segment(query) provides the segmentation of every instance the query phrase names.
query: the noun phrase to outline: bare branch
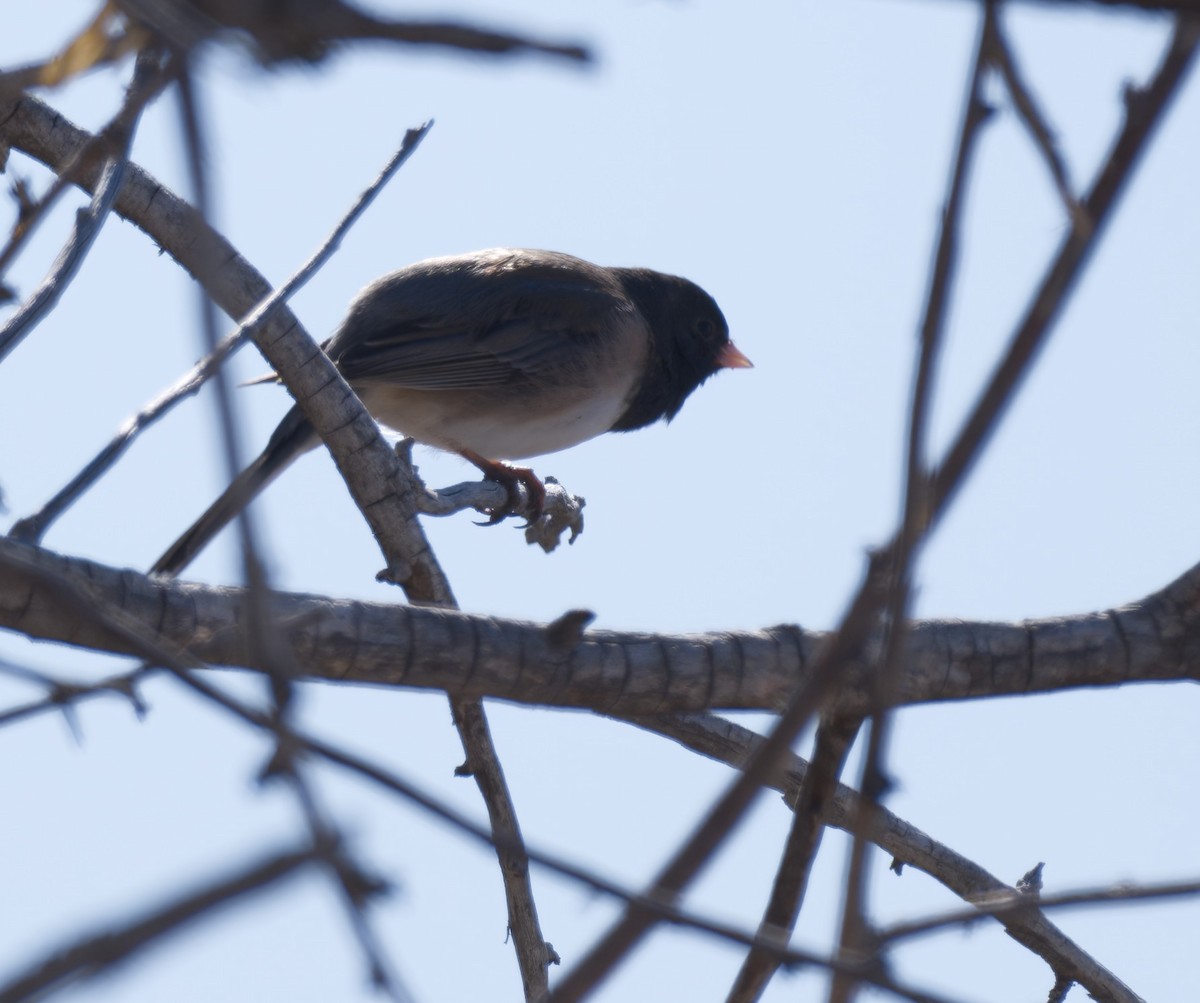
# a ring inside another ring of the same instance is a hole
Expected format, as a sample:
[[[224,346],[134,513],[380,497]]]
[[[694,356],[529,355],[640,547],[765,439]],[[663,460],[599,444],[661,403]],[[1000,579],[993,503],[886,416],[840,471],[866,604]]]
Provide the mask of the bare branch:
[[[1109,886],[1047,895],[1032,896],[1017,889],[1004,888],[969,897],[971,908],[952,910],[923,919],[895,924],[878,932],[881,944],[891,944],[955,926],[969,926],[989,916],[1004,920],[1045,910],[1142,902],[1200,896],[1200,878],[1151,884],[1121,883]]]
[[[260,891],[295,873],[318,858],[311,849],[278,852],[225,877],[211,881],[198,890],[178,898],[123,926],[106,925],[105,931],[64,947],[32,965],[0,988],[0,1003],[17,1003],[38,998],[43,994],[94,976],[200,918],[212,918],[222,908],[252,893]]]
[[[520,969],[525,999],[531,1003],[541,999],[548,990],[548,966],[559,963],[559,958],[542,933],[529,876],[530,857],[525,845],[506,780],[491,735],[481,702],[476,699],[451,699],[450,703],[455,725],[460,735],[467,761],[455,773],[474,778],[487,808],[493,840],[503,878],[510,929]]]
[[[49,678],[39,672],[27,677],[47,689],[47,696],[42,699],[0,711],[0,728],[51,711],[61,711],[65,714],[71,713],[79,702],[99,696],[118,695],[127,700],[139,719],[144,717],[148,710],[136,686],[148,676],[162,670],[145,666],[140,666],[133,670],[89,684],[78,683]],[[8,663],[0,663],[0,670],[11,674],[15,667]]]
[[[1200,35],[1200,18],[1179,16],[1168,49],[1150,84],[1127,100],[1125,123],[1070,230],[1029,304],[1006,353],[936,473],[931,488],[932,519],[945,512],[1014,397],[1097,244],[1126,185],[1193,60]]]
[[[153,628],[131,623],[127,614],[85,592],[80,579],[65,576],[55,567],[42,567],[21,556],[28,548],[0,549],[0,567],[25,570],[27,579],[42,581],[43,593],[56,592],[61,606],[77,621],[96,621],[112,635],[127,637],[148,660],[169,665],[190,687],[250,724],[266,730],[292,747],[351,771],[382,788],[403,797],[466,834],[486,844],[496,845],[495,835],[398,776],[320,740],[281,725],[277,719],[244,706],[205,683],[186,667],[199,664],[186,654],[174,654]],[[1009,888],[974,864],[881,809],[873,818],[879,829],[870,835],[881,847],[906,862],[923,869],[965,898]],[[530,851],[531,859],[595,890],[651,909],[666,920],[701,929],[767,952],[786,964],[831,964],[803,952],[783,951],[774,939],[764,940],[684,913],[655,900],[643,899],[558,856]],[[1013,937],[1054,962],[1057,969],[1073,971],[1081,985],[1104,988],[1111,1000],[1132,1001],[1137,999],[1038,914],[1003,919]],[[708,756],[740,768],[764,740],[743,728],[712,718],[631,719],[638,726],[664,734]],[[768,782],[787,793],[788,802],[794,802],[805,766],[791,754]],[[841,786],[826,807],[830,823],[844,828],[854,809],[852,792]],[[44,596],[28,595],[34,608],[44,603]],[[844,970],[860,974],[855,966],[842,966]]]
[[[862,799],[850,787],[836,783],[831,798],[822,805],[822,823],[850,832],[865,817],[866,837],[892,856],[898,874],[902,865],[921,870],[966,901],[1001,899],[1013,895],[1015,890],[978,865],[880,806],[864,817],[860,810]],[[1094,998],[1119,1003],[1142,1003],[1141,998],[1112,973],[1062,933],[1038,910],[1022,909],[995,916],[1012,938],[1047,962],[1051,969],[1082,985]],[[668,738],[691,750],[739,769],[764,739],[750,730],[711,715],[621,718],[639,727]],[[786,804],[796,803],[810,766],[793,754],[768,784],[783,793]],[[846,965],[834,970],[862,979],[862,966]],[[766,943],[775,943],[779,939],[767,937]]]
[[[313,790],[297,760],[295,747],[291,741],[277,707],[277,751],[272,765],[283,775],[300,804],[315,852],[320,852],[325,869],[337,886],[352,930],[368,965],[371,984],[397,1003],[409,1003],[414,997],[392,969],[369,923],[367,908],[376,899],[390,890],[385,883],[367,874],[346,851],[342,838],[320,808]]]
[[[1069,215],[1074,216],[1079,209],[1069,179],[1065,162],[1058,148],[1056,136],[1038,107],[1035,98],[1025,83],[1002,27],[997,16],[993,30],[991,60],[1000,72],[1011,96],[1015,110],[1029,132],[1034,144],[1045,161],[1059,195]]]
[[[824,633],[783,626],[754,631],[685,635],[589,630],[575,645],[564,645],[543,625],[460,612],[273,592],[270,608],[306,677],[443,690],[459,695],[490,696],[545,706],[586,707],[626,714],[671,713],[718,708],[772,710],[810,677]],[[1009,624],[935,620],[915,622],[906,647],[900,705],[1200,678],[1200,569],[1198,565],[1163,589],[1129,605],[1112,610]],[[36,637],[140,658],[137,647],[76,617],[63,620],[60,602],[26,567],[67,576],[97,602],[115,602],[135,621],[213,664],[264,670],[251,649],[239,611],[243,590],[165,581],[0,539],[0,625]],[[846,660],[838,706],[850,715],[871,709],[871,659]]]
[[[818,727],[812,763],[806,765],[792,806],[793,818],[769,899],[758,929],[758,939],[787,944],[794,930],[828,814],[827,803],[840,786],[837,781],[858,729],[854,722],[823,720]],[[778,960],[760,949],[753,949],[747,954],[728,997],[729,1003],[746,1003],[759,999],[778,966]],[[855,972],[850,978],[857,980],[861,973]]]

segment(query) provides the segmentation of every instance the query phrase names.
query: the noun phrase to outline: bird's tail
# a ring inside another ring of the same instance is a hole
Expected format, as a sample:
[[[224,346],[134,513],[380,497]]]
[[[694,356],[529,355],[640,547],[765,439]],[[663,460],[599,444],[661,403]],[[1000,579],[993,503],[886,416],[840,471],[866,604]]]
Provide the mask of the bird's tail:
[[[235,479],[225,491],[190,528],[181,535],[150,569],[151,574],[173,576],[179,574],[244,507],[297,458],[316,444],[316,438],[310,424],[297,407],[293,407],[277,427],[264,451]]]

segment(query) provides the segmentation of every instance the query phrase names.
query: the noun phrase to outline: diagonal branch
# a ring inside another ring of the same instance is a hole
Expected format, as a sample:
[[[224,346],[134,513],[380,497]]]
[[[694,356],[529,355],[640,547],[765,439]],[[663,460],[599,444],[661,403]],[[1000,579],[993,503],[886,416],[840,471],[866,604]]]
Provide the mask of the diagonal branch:
[[[220,908],[269,887],[319,859],[312,849],[303,849],[277,853],[181,897],[122,926],[116,926],[66,947],[37,962],[0,987],[0,1003],[15,1003],[42,998],[45,994],[101,972],[153,943],[198,919],[211,917]]]
[[[409,466],[402,464],[328,359],[323,356],[289,310],[279,308],[274,319],[257,332],[253,340],[297,398],[314,428],[328,445],[375,538],[402,541],[404,546],[387,546],[391,579],[432,592],[447,586],[414,519],[417,482]],[[127,181],[117,200],[116,210],[144,230],[197,278],[208,294],[229,316],[242,316],[270,293],[270,286],[197,212],[132,164]],[[0,99],[0,138],[57,169],[91,138],[35,99],[25,96],[13,101]],[[84,188],[94,187],[97,173],[90,169],[79,181]]]
[[[985,904],[1011,902],[1017,891],[976,864],[879,805],[866,818],[865,836],[893,857],[892,869],[898,874],[905,865],[922,871],[967,902],[981,902],[984,912],[969,913],[978,920],[990,912]],[[1139,996],[1050,922],[1040,911],[1026,907],[1016,910],[999,908],[992,913],[1012,938],[1084,988],[1093,998],[1120,1003],[1143,1003]],[[619,718],[648,731],[670,739],[691,750],[736,769],[741,768],[764,739],[755,732],[710,714]],[[845,784],[835,784],[828,800],[823,803],[820,823],[850,832],[859,832],[861,797]],[[795,805],[812,766],[793,754],[768,783],[782,793],[786,804]],[[841,964],[832,970],[863,978],[861,965]],[[884,933],[884,939],[908,936],[907,926],[899,924]],[[778,957],[761,945],[775,939],[760,937],[755,949],[772,957],[778,967]],[[1162,889],[1164,896],[1179,889],[1171,886]],[[938,917],[930,922],[941,922],[948,917]],[[1178,892],[1190,894],[1190,886]]]
[[[842,789],[838,779],[857,732],[857,726],[852,722],[831,718],[818,724],[812,763],[805,766],[792,807],[793,818],[769,898],[757,931],[759,938],[786,945],[791,939],[829,813],[827,806],[835,791]],[[778,960],[762,949],[751,949],[746,956],[728,996],[729,1003],[745,1003],[759,999],[778,968]]]

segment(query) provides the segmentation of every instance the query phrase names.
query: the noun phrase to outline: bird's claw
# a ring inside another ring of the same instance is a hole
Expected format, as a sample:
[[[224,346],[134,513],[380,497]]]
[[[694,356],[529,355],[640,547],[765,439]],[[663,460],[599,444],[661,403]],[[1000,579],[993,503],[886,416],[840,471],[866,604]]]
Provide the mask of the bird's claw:
[[[530,468],[514,467],[493,461],[481,461],[471,456],[466,457],[482,470],[486,478],[502,485],[506,492],[506,499],[503,505],[487,510],[488,520],[475,523],[481,526],[495,526],[511,515],[528,514],[528,522],[519,528],[525,529],[537,522],[543,512],[546,496],[545,487]],[[523,499],[518,485],[523,485],[527,493],[527,503],[523,505]]]

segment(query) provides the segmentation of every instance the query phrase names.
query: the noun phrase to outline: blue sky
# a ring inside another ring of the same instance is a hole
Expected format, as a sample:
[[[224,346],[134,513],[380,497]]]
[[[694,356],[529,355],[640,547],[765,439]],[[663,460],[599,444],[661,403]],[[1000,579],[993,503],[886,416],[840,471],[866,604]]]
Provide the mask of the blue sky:
[[[365,282],[418,258],[504,244],[564,250],[604,264],[647,266],[688,276],[713,293],[756,369],[722,374],[694,395],[672,426],[604,438],[534,463],[588,500],[586,532],[573,547],[546,557],[509,528],[477,529],[465,514],[427,527],[464,609],[544,621],[575,605],[596,610],[600,626],[678,631],[835,622],[862,570],[866,548],[886,538],[898,514],[903,430],[917,323],[979,16],[969,2],[598,3],[583,9],[530,1],[454,11],[594,44],[600,61],[584,71],[533,58],[500,62],[372,47],[317,68],[262,72],[230,52],[211,53],[202,72],[219,227],[266,276],[281,282],[311,252],[412,126],[432,116],[437,126],[331,262],[292,304],[314,335],[324,337]],[[1173,109],[1028,386],[919,565],[917,611],[924,616],[1006,620],[1105,609],[1161,588],[1199,556],[1196,380],[1199,84],[1192,80]],[[12,806],[0,834],[0,974],[48,944],[134,909],[297,829],[292,803],[252,783],[266,746],[163,682],[146,689],[152,712],[142,724],[117,702],[84,708],[82,748],[53,717],[0,731],[0,803]],[[1047,890],[1195,875],[1197,694],[1178,684],[922,708],[899,714],[891,759],[895,812],[1008,881],[1045,860]],[[199,353],[191,282],[130,225],[113,220],[60,307],[0,369],[0,480],[13,517],[35,509],[92,455],[124,418],[190,366]],[[636,886],[648,878],[726,782],[727,772],[661,741],[589,716],[495,705],[492,722],[527,838]],[[324,772],[321,788],[367,858],[399,885],[377,926],[417,1000],[520,998],[492,858],[405,807]],[[365,999],[370,993],[330,888],[313,877],[180,938],[139,964],[67,994],[72,1000]],[[1066,224],[1047,175],[998,88],[999,113],[982,140],[935,414],[935,441],[945,444],[996,358]],[[1012,10],[1006,19],[1019,58],[1055,126],[1077,188],[1087,183],[1120,122],[1122,86],[1148,77],[1166,40],[1166,20],[1062,7]],[[146,567],[223,485],[210,399],[202,395],[152,432],[47,536],[46,545],[121,566]],[[381,559],[326,456],[312,454],[261,499],[279,588],[400,601],[373,578]],[[450,775],[461,756],[443,697],[363,688],[312,686],[302,707],[311,728],[383,761],[482,818],[475,787]],[[1147,999],[1177,998],[1196,905],[1060,913],[1062,928]],[[968,1002],[1039,998],[1052,982],[1044,965],[988,925],[911,945],[895,957],[898,974]],[[741,955],[688,933],[655,933],[596,999],[721,999]],[[757,921],[788,819],[775,798],[764,796],[688,903],[747,925]],[[547,936],[568,963],[608,924],[611,905],[541,872],[534,881]],[[47,53],[90,8],[71,1],[58,21],[16,9],[0,42],[0,66]],[[828,836],[798,931],[802,946],[828,946],[846,841]],[[172,188],[184,189],[175,103],[168,99],[147,114],[133,156]],[[871,897],[878,919],[906,918],[953,904],[941,887],[911,870],[898,880],[880,865]],[[115,108],[123,75],[104,71],[47,98],[81,125],[98,126]],[[119,664],[3,636],[0,657],[87,678]],[[258,386],[236,394],[246,437],[257,449],[288,405],[283,391]],[[27,293],[48,267],[67,224],[62,212],[44,227],[10,278]],[[188,574],[213,583],[236,578],[234,545],[224,537]],[[436,486],[472,476],[463,461],[418,449],[420,471]],[[765,999],[813,998],[816,978],[780,977]],[[264,370],[248,350],[233,363],[239,378]],[[224,673],[226,686],[257,695],[257,681]],[[41,176],[15,154],[9,170]]]

